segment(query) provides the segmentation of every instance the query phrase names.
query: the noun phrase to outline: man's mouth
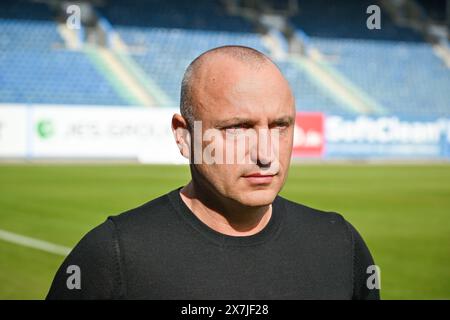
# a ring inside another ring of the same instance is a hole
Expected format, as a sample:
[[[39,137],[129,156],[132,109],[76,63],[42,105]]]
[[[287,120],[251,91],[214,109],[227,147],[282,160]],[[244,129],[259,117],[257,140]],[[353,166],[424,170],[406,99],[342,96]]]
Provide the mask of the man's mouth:
[[[247,181],[252,184],[270,184],[275,176],[276,176],[276,174],[260,173],[252,173],[243,176],[246,180]]]

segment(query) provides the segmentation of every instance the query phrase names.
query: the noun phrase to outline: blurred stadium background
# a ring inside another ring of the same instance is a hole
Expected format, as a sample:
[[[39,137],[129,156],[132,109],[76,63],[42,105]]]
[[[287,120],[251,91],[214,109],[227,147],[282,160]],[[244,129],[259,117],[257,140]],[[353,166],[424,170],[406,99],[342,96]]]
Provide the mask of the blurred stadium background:
[[[440,0],[330,1],[282,0],[192,0],[146,0],[51,1],[1,0],[0,5],[0,299],[39,299],[45,297],[54,273],[67,252],[88,231],[106,218],[147,201],[187,182],[190,174],[170,136],[170,117],[177,107],[181,77],[188,63],[202,52],[221,45],[236,44],[253,47],[270,56],[286,76],[296,96],[297,116],[293,166],[283,195],[298,202],[325,210],[338,211],[354,224],[366,240],[381,270],[382,299],[450,299],[450,90],[450,53],[449,40],[450,1]],[[378,7],[380,11],[380,30],[372,18]]]

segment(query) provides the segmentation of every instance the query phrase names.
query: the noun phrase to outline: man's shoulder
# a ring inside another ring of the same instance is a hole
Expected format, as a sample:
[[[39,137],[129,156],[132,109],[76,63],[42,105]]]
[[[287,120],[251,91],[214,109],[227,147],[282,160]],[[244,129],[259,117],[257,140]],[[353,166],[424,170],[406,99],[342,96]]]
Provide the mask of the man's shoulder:
[[[281,197],[281,202],[284,204],[287,223],[285,223],[286,231],[301,243],[308,243],[322,250],[325,248],[337,248],[346,252],[351,252],[351,248],[353,241],[350,225],[342,215],[336,212],[319,210]]]
[[[280,196],[279,195],[279,200],[284,206],[287,214],[289,218],[293,220],[303,224],[307,223],[313,225],[331,225],[345,227],[343,228],[347,229],[347,223],[343,216],[339,213],[332,211],[326,211],[315,208],[299,203],[293,201]]]
[[[132,225],[142,225],[146,224],[150,222],[156,222],[162,219],[167,219],[169,215],[167,213],[173,211],[173,208],[170,202],[169,195],[175,191],[174,190],[159,196],[141,205],[118,214],[107,217],[112,220],[116,226],[120,227],[124,227]]]

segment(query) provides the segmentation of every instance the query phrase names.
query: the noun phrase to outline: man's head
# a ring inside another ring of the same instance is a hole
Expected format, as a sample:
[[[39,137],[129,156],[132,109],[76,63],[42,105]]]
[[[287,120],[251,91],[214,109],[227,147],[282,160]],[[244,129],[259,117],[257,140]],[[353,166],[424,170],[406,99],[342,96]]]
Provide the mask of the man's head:
[[[210,50],[197,57],[187,68],[182,82],[180,108],[182,116],[175,114],[172,120],[172,126],[177,143],[183,156],[190,159],[192,178],[195,185],[245,206],[262,206],[270,204],[281,189],[286,179],[291,156],[295,114],[295,104],[293,95],[286,80],[273,62],[263,54],[253,49],[239,46],[226,46]],[[203,158],[200,162],[194,155],[206,156],[207,153],[213,155],[215,163]],[[194,121],[201,124],[200,136],[194,132]],[[216,148],[210,153],[204,151],[211,151],[212,143]],[[240,146],[244,146],[244,150],[238,150]]]

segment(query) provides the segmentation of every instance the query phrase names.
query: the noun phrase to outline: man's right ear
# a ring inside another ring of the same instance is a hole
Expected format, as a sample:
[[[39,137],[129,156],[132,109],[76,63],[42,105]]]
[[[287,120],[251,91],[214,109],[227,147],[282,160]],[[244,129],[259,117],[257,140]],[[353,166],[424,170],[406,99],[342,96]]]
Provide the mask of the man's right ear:
[[[179,114],[174,114],[172,118],[172,131],[174,135],[175,140],[180,151],[180,152],[185,158],[190,159],[191,141],[191,136],[188,129],[188,124],[186,120]]]

